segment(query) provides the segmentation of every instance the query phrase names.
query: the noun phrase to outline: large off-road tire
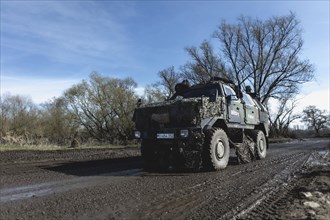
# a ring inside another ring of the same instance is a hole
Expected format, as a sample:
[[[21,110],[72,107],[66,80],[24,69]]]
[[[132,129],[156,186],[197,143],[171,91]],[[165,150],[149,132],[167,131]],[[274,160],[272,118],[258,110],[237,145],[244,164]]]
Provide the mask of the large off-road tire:
[[[155,152],[153,148],[152,142],[144,140],[143,140],[141,144],[141,153],[144,163],[144,170],[147,171],[154,171],[156,166],[155,156],[156,158]]]
[[[266,157],[267,149],[267,142],[266,138],[264,134],[261,130],[255,130],[253,133],[253,140],[255,141],[256,145],[256,158],[260,160],[260,159],[264,159]]]
[[[230,150],[229,143],[227,135],[225,131],[219,128],[213,128],[206,133],[203,157],[203,167],[208,170],[218,170],[223,169],[227,166],[229,159]]]

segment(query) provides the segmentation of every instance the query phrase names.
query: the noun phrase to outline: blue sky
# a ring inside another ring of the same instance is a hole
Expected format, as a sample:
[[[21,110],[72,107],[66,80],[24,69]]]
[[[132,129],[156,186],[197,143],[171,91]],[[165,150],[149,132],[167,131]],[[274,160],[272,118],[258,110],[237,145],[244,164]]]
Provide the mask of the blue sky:
[[[274,15],[280,16],[288,14],[292,10],[300,21],[303,29],[304,48],[302,58],[308,58],[316,67],[316,80],[303,86],[301,95],[302,105],[307,105],[305,100],[311,100],[316,105],[329,110],[329,101],[324,101],[324,96],[329,100],[329,1],[49,1],[5,1],[1,0],[1,94],[8,92],[15,94],[30,96],[34,102],[40,103],[59,96],[72,85],[86,79],[93,70],[105,75],[120,78],[131,77],[139,84],[138,92],[142,91],[144,86],[156,82],[158,71],[173,65],[177,71],[189,58],[183,48],[189,46],[197,46],[205,39],[211,39],[212,34],[223,19],[229,22],[235,22],[240,15],[244,15],[266,19]]]

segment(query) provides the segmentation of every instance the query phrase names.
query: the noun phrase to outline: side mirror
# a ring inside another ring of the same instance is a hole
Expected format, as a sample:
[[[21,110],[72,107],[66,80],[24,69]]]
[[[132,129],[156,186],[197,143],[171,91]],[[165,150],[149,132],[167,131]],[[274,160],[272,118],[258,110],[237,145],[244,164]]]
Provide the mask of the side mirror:
[[[237,93],[237,97],[240,99],[241,98],[243,98],[243,95],[240,89]]]
[[[137,107],[140,107],[142,104],[142,99],[138,99],[137,103],[136,104]]]
[[[237,98],[242,98],[243,96],[243,94],[239,86],[235,86],[235,91]]]
[[[231,102],[232,98],[231,95],[227,95],[226,98],[227,102]]]

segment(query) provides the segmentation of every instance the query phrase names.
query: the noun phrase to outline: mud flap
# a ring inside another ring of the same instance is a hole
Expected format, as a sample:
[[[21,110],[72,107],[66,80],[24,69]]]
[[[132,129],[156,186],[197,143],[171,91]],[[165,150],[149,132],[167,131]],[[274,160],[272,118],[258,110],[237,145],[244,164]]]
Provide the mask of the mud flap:
[[[201,152],[197,150],[190,150],[186,149],[185,151],[177,148],[166,148],[160,149],[158,148],[154,156],[153,171],[161,171],[159,172],[173,171],[192,170],[197,171],[201,170],[202,167]]]
[[[244,164],[249,163],[254,160],[256,160],[256,147],[254,142],[248,135],[247,137],[244,133],[243,137],[243,141],[242,143],[234,144],[236,151],[237,159],[239,164]]]
[[[195,150],[189,150],[191,151],[187,151],[183,152],[184,161],[184,165],[183,168],[186,169],[190,169],[198,171],[202,169],[202,160],[201,151]]]

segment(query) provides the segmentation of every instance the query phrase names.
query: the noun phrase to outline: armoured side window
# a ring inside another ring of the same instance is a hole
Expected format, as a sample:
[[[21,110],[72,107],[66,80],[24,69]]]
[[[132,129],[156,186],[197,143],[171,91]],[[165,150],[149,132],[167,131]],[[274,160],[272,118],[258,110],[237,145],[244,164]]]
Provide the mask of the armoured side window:
[[[243,94],[243,99],[246,105],[253,106],[255,105],[252,99],[248,94],[244,93]]]
[[[256,105],[262,110],[260,111],[263,111],[267,112],[267,108],[259,101],[255,100],[253,100]]]
[[[226,94],[226,96],[230,95],[232,100],[237,100],[238,99],[234,90],[230,87],[226,85],[224,85],[224,89]]]

